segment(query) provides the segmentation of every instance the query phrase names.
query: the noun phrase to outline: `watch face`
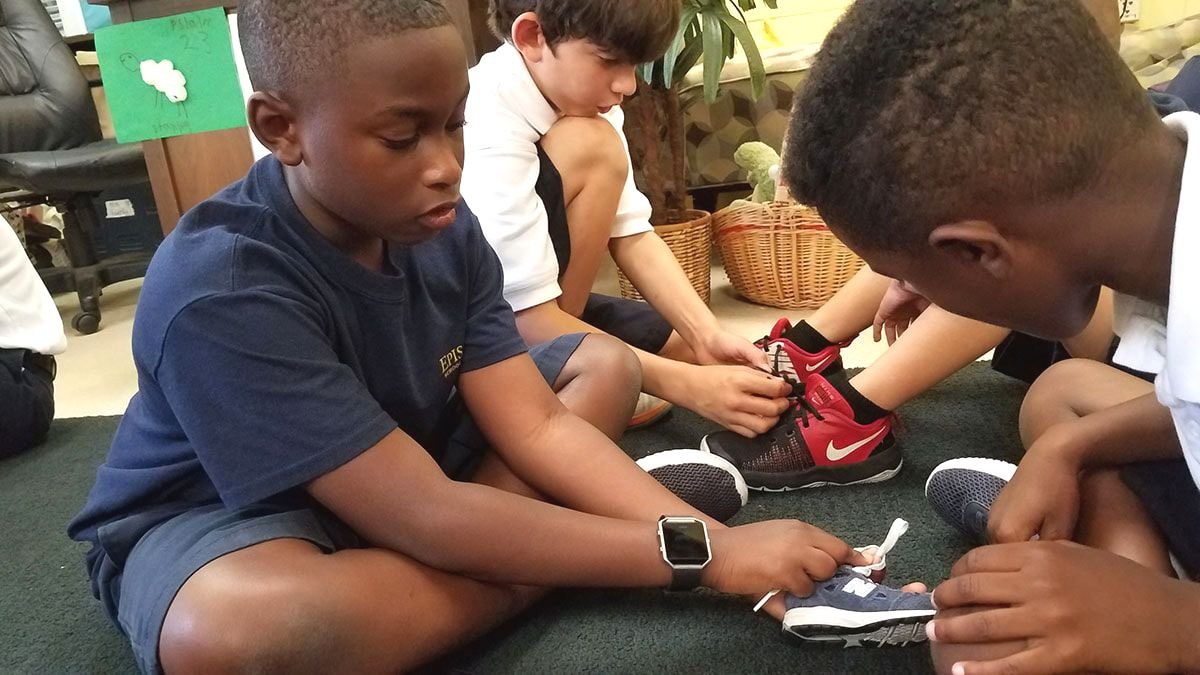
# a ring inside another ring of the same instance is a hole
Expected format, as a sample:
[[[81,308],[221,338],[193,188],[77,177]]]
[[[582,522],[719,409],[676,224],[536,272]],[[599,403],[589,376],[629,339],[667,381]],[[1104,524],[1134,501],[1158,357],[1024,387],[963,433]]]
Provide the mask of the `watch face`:
[[[708,562],[711,557],[704,525],[700,520],[686,519],[673,520],[669,519],[663,521],[661,526],[666,550],[665,555],[669,563],[673,565],[689,565],[700,566]]]

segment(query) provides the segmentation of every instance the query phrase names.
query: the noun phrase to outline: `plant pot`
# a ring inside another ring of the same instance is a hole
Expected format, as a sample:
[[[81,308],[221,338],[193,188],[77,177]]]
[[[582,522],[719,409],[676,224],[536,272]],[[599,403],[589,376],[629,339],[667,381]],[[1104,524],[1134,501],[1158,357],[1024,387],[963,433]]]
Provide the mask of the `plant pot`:
[[[698,295],[707,305],[711,298],[712,216],[708,212],[693,209],[670,213],[667,223],[654,225],[654,230],[672,251]],[[645,301],[624,273],[618,270],[618,280],[622,297],[641,301]]]

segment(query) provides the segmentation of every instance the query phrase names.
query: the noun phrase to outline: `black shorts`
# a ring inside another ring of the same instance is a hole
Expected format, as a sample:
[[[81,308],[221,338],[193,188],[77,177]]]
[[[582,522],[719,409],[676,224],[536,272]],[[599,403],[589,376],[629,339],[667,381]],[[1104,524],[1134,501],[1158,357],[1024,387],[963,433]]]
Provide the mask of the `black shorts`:
[[[106,611],[130,641],[135,659],[142,673],[158,673],[162,671],[158,656],[160,633],[168,611],[178,591],[191,576],[207,564],[227,554],[275,539],[297,539],[309,542],[326,553],[366,546],[350,527],[321,507],[305,508],[262,503],[231,511],[219,503],[196,507],[172,516],[152,527],[126,553],[106,538],[106,526],[101,528],[100,539],[106,563],[91,568],[109,570],[92,583],[99,584]],[[440,465],[447,475],[458,480],[469,480],[489,448],[483,435],[468,415],[463,415]],[[546,381],[553,384],[585,336],[569,335],[531,349],[530,353]]]
[[[621,340],[629,345],[654,354],[662,351],[673,330],[669,323],[649,304],[622,298],[591,294],[580,318],[587,323]],[[548,218],[548,229],[558,265],[560,278],[567,268],[571,257],[571,241],[561,175],[539,143],[537,147],[540,169],[535,189],[545,208]]]
[[[1184,459],[1173,460],[1132,464],[1121,468],[1121,479],[1137,496],[1166,539],[1170,551],[1179,567],[1193,580],[1200,580],[1200,492]]]
[[[24,349],[0,349],[0,457],[12,455],[28,449],[43,440],[54,417],[54,403],[53,384],[55,365],[53,357],[41,355]]]

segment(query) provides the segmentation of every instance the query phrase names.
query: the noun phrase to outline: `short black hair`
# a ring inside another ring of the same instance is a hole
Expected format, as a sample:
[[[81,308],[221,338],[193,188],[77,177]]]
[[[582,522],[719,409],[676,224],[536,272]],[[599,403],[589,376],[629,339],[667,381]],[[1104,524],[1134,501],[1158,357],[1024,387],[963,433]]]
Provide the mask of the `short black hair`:
[[[453,18],[439,0],[241,0],[238,9],[238,27],[247,69],[253,88],[258,91],[299,92],[318,76],[325,79],[336,77],[340,57],[348,45],[368,39],[392,35],[408,30],[433,28],[450,24]]]
[[[1159,121],[1146,94],[1080,3],[1061,0],[857,0],[826,39],[794,107],[783,169],[796,199],[815,206],[840,237],[879,250],[916,250],[938,225],[983,215],[983,209],[999,209],[1009,204],[1032,205],[1072,196],[1092,185],[1114,154]]]
[[[657,60],[665,53],[679,30],[682,0],[489,0],[490,22],[493,31],[500,40],[511,40],[511,28],[517,17],[530,11],[536,14],[548,43],[552,47],[568,39],[586,39],[630,63],[643,63]]]

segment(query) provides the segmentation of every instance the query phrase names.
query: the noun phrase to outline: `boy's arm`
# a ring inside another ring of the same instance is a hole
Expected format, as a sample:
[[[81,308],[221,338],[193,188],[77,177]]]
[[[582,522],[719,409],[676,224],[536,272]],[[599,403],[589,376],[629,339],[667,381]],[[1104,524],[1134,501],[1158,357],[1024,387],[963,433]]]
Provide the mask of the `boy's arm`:
[[[1027,541],[1036,534],[1042,539],[1069,539],[1075,529],[1080,501],[1079,475],[1084,469],[1181,457],[1181,449],[1169,410],[1158,402],[1152,391],[1115,406],[1051,427],[1029,447],[1016,473],[994,503],[989,516],[989,535],[992,541],[1006,543]]]
[[[670,249],[657,234],[652,231],[610,239],[609,249],[613,259],[651,306],[655,308],[692,348],[700,363],[725,363],[764,367],[768,365],[766,355],[747,340],[731,335],[723,330],[710,310],[699,297]]]
[[[424,449],[398,429],[353,460],[309,483],[308,490],[315,498],[372,544],[403,553],[430,567],[486,581],[543,586],[665,586],[670,578],[669,570],[658,555],[653,522],[631,522],[580,513],[482,485],[450,481]]]
[[[462,375],[459,384],[468,408],[501,459],[528,485],[578,511],[556,506],[489,487],[449,480],[426,451],[398,430],[361,455],[309,484],[309,492],[370,542],[406,554],[431,567],[487,581],[553,587],[588,586],[666,586],[671,575],[658,550],[656,523],[659,515],[698,514],[638,468],[601,433],[568,412],[548,388],[529,356],[523,355]],[[728,529],[708,519],[713,558],[704,575],[704,585],[729,593],[750,594],[781,587],[803,594],[811,591],[811,578],[828,578],[839,563],[861,564],[862,559],[846,543],[798,521],[773,521]]]
[[[786,401],[782,399],[790,390],[785,383],[762,372],[743,366],[699,366],[658,356],[635,348],[643,371],[643,389],[649,393],[693,411],[740,434],[754,436],[765,432],[772,427],[786,406]],[[517,326],[527,344],[537,344],[573,333],[602,333],[598,329],[562,310],[554,300],[517,312]],[[694,297],[695,293],[689,286],[688,290]]]
[[[1048,441],[1056,446],[1063,456],[1081,469],[1126,464],[1134,462],[1171,459],[1180,457],[1182,451],[1170,411],[1158,401],[1154,392],[1145,395],[1053,428],[1046,433],[1052,437]]]
[[[1113,554],[1067,542],[1026,542],[973,549],[953,567],[952,578],[934,590],[934,603],[941,613],[927,628],[930,639],[938,643],[978,646],[994,642],[1020,648],[1018,652],[998,660],[967,662],[953,671],[961,675],[987,675],[1022,672],[1122,672],[1155,673],[1195,672],[1200,665],[1200,642],[1194,634],[1195,619],[1200,616],[1200,584],[1174,579]]]

